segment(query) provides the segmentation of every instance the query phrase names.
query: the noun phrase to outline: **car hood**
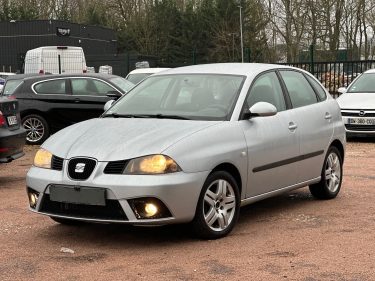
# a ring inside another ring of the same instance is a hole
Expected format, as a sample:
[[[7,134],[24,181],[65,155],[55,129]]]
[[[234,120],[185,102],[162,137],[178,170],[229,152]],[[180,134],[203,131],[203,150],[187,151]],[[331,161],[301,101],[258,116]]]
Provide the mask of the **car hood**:
[[[345,93],[340,96],[340,97],[336,99],[341,109],[375,109],[375,93]]]
[[[99,161],[113,161],[133,158],[145,155],[156,154],[161,153],[170,146],[188,136],[217,124],[222,123],[222,121],[202,121],[159,119],[119,118],[99,118],[86,121],[73,125],[62,130],[51,136],[42,146],[53,154],[64,159],[69,159],[73,157],[89,157],[97,159]]]

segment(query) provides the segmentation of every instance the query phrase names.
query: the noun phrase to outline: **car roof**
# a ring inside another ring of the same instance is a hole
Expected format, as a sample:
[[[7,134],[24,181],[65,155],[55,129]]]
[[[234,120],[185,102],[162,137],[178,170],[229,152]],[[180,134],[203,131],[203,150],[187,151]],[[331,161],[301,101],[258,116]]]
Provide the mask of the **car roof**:
[[[286,69],[298,69],[293,67],[282,65],[272,64],[250,63],[217,63],[213,64],[207,64],[197,65],[175,68],[165,71],[159,74],[153,74],[156,75],[179,74],[222,74],[239,75],[252,76],[264,71],[283,68]]]
[[[365,73],[375,73],[375,69],[370,69],[364,72]]]
[[[169,68],[141,68],[133,70],[128,74],[146,73],[152,73],[150,74],[156,73],[167,70],[171,69]]]
[[[71,74],[20,74],[14,75],[7,77],[7,80],[21,80],[21,79],[25,80],[29,80],[33,79],[38,80],[50,79],[59,78],[80,77],[90,77],[106,79],[117,77],[121,77],[116,75],[111,74],[99,73],[89,73],[83,74],[79,73],[75,74],[73,73],[69,73]]]

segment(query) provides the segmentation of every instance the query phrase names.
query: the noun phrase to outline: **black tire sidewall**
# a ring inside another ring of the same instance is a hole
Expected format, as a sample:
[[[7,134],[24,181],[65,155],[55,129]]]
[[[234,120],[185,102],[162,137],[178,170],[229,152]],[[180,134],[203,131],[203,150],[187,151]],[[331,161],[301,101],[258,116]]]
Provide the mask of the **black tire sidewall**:
[[[339,192],[341,188],[342,181],[343,175],[343,163],[341,154],[337,148],[335,147],[330,147],[330,148],[327,153],[325,160],[323,169],[322,174],[327,192],[331,194],[332,196],[336,196]],[[340,164],[340,180],[338,188],[335,192],[331,192],[328,188],[325,177],[325,169],[327,162],[328,157],[333,151],[337,156],[339,158]]]
[[[217,239],[226,236],[230,232],[231,232],[237,221],[239,216],[240,208],[240,194],[237,182],[228,172],[224,171],[215,171],[210,174],[207,178],[203,186],[197,205],[195,217],[193,221],[193,224],[196,235],[202,238],[209,239]],[[220,179],[228,181],[231,185],[234,191],[236,199],[236,203],[235,212],[233,219],[230,224],[225,230],[221,231],[215,231],[210,228],[207,224],[204,218],[204,214],[203,209],[204,204],[203,203],[205,194],[211,183]]]
[[[40,140],[35,142],[31,142],[27,140],[25,141],[29,144],[33,144],[38,145],[42,144],[48,137],[49,135],[49,127],[47,121],[41,116],[37,114],[31,114],[22,118],[21,123],[22,121],[22,127],[24,123],[27,119],[34,118],[39,119],[42,124],[43,124],[44,128],[44,132],[43,136]]]

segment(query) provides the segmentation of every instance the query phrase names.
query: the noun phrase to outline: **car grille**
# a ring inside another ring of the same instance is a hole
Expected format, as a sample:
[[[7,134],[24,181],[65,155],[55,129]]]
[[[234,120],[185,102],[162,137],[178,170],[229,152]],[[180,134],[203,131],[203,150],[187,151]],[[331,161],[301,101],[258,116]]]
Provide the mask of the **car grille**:
[[[345,124],[345,126],[347,130],[356,131],[375,131],[375,126],[373,125],[357,125]]]
[[[105,174],[122,174],[128,162],[128,160],[122,160],[120,161],[113,161],[108,163],[105,168],[104,171]]]
[[[56,170],[57,170],[61,171],[63,167],[63,163],[64,159],[56,156],[54,155],[52,156],[51,165],[51,169]]]
[[[121,206],[117,200],[106,200],[106,206],[90,205],[82,204],[64,203],[52,201],[51,202],[49,194],[44,194],[41,204],[40,212],[57,215],[74,217],[81,218],[95,219],[112,220],[118,220],[127,221],[128,219],[123,210]]]
[[[364,115],[360,115],[360,114],[359,110],[358,112],[341,112],[342,116],[357,117],[375,117],[375,112],[370,112],[364,111],[365,113]]]
[[[96,165],[96,160],[87,158],[74,158],[69,161],[68,166],[68,173],[70,177],[71,178],[77,180],[85,180],[89,178],[93,171]],[[83,169],[78,169],[77,170],[78,166],[84,166]],[[77,164],[81,164],[82,165],[77,165]]]

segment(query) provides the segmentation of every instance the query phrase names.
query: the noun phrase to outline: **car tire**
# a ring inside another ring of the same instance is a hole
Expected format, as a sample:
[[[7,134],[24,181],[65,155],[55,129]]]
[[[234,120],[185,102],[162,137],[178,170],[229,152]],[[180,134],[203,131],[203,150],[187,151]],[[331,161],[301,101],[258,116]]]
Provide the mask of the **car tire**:
[[[217,239],[225,236],[231,232],[237,221],[239,216],[240,200],[239,188],[235,179],[226,171],[215,171],[208,176],[203,186],[198,202],[195,216],[192,222],[194,233],[199,237],[205,239]]]
[[[83,223],[82,221],[76,220],[67,219],[58,217],[51,217],[53,216],[49,217],[54,221],[61,224],[66,225],[79,225]]]
[[[49,127],[47,122],[42,116],[35,114],[31,114],[22,118],[22,124],[25,129],[26,129],[27,133],[26,138],[26,142],[29,144],[38,144],[36,145],[42,144],[49,135]]]
[[[321,199],[332,199],[336,197],[339,192],[341,188],[342,179],[343,171],[342,166],[343,162],[341,152],[335,147],[331,146],[328,150],[326,155],[322,169],[321,175],[321,179],[319,183],[309,186],[310,191],[312,195],[316,198]]]

